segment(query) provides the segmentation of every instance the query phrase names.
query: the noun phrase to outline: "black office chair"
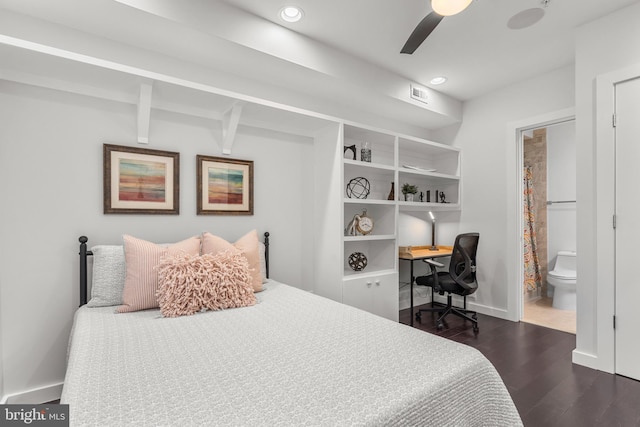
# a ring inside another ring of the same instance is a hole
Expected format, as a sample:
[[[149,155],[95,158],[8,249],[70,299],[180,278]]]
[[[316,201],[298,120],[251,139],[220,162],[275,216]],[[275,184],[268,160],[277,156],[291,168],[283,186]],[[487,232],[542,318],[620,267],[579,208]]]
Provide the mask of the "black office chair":
[[[468,233],[457,235],[450,260],[449,271],[437,271],[435,267],[444,267],[444,265],[430,259],[422,260],[430,265],[431,271],[429,275],[416,277],[416,284],[430,287],[441,295],[447,294],[447,305],[443,307],[435,307],[427,309],[421,309],[415,314],[416,320],[421,321],[421,312],[437,312],[441,315],[437,320],[437,327],[439,331],[444,327],[443,322],[446,316],[451,313],[472,322],[474,332],[479,331],[476,311],[466,310],[466,296],[476,292],[478,285],[476,279],[476,256],[479,237],[479,233]],[[452,306],[452,294],[456,294],[464,297],[464,309]]]

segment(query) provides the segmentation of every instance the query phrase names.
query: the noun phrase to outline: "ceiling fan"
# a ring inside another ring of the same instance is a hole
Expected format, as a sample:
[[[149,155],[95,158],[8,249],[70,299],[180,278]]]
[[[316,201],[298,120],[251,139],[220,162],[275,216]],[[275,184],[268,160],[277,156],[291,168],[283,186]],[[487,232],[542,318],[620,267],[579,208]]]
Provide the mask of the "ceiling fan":
[[[470,5],[473,0],[431,0],[431,7],[433,11],[426,16],[416,27],[411,34],[402,49],[400,53],[412,54],[423,42],[431,33],[444,17],[454,15],[463,11]]]

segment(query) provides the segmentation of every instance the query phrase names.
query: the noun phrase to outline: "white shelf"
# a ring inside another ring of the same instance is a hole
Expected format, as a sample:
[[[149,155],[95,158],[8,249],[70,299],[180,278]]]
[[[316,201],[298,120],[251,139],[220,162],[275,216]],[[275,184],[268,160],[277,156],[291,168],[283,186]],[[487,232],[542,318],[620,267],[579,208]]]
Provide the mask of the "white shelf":
[[[398,140],[399,148],[398,169],[402,172],[409,170],[402,165],[410,165],[425,170],[433,169],[436,173],[452,176],[458,176],[460,173],[460,150],[457,148],[431,142],[414,138],[405,138],[403,137]]]
[[[369,162],[365,162],[357,160],[343,159],[343,163],[346,165],[352,165],[352,166],[368,168],[379,169],[393,171],[395,170],[395,167],[393,166],[377,163]]]
[[[398,172],[398,180],[400,184],[400,190],[405,183],[418,186],[418,192],[422,192],[424,196],[424,200],[428,200],[426,192],[430,191],[430,202],[425,203],[436,203],[435,195],[436,191],[444,193],[449,204],[459,205],[460,189],[461,178],[457,175],[451,175],[434,172],[420,172],[403,169]],[[404,202],[402,194],[398,194],[398,201]],[[416,203],[421,203],[417,193],[413,199],[419,201]]]
[[[378,205],[388,205],[393,206],[396,202],[393,200],[385,200],[371,199],[367,199],[347,198],[345,197],[343,201],[345,203],[361,204]]]
[[[344,236],[344,240],[345,242],[352,241],[365,241],[388,240],[395,240],[396,236],[394,235],[363,235],[359,236]]]
[[[410,174],[428,177],[435,178],[451,180],[460,180],[460,177],[456,175],[452,175],[448,174],[440,173],[436,171],[435,172],[423,171],[401,167],[398,172],[405,174]]]
[[[397,272],[393,269],[388,269],[384,270],[372,270],[368,271],[356,272],[352,270],[344,270],[344,281],[358,280],[361,279],[389,274],[394,274]]]
[[[398,201],[399,209],[402,211],[453,211],[460,209],[460,204],[456,203],[434,203],[416,202]]]

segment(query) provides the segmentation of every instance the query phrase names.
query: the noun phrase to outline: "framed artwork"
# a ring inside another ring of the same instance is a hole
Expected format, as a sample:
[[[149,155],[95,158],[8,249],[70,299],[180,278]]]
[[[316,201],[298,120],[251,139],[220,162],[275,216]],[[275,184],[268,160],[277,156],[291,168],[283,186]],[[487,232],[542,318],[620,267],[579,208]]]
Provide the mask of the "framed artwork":
[[[104,214],[179,214],[179,153],[133,147],[103,144],[103,172]]]
[[[197,215],[253,215],[253,161],[197,155]]]

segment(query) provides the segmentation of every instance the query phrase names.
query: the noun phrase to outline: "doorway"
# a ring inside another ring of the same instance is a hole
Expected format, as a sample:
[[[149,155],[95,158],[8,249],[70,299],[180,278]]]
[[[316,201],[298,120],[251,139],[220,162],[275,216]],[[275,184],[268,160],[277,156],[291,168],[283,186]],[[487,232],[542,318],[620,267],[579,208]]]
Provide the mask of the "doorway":
[[[509,241],[509,250],[512,255],[509,258],[510,283],[508,310],[510,314],[509,319],[516,321],[522,321],[525,314],[524,309],[525,294],[524,289],[525,280],[524,267],[525,250],[524,245],[524,168],[524,135],[532,136],[534,131],[541,128],[550,129],[566,123],[573,129],[575,128],[575,109],[560,110],[518,121],[509,123],[507,127],[507,134],[509,138],[513,142],[509,150],[514,161],[509,169],[509,182],[512,183],[509,199],[508,218],[508,227],[511,231]],[[543,291],[542,287],[543,273],[540,271],[540,279],[536,296],[543,297]],[[555,264],[556,250],[553,246],[551,259],[547,258],[547,262],[551,261],[552,270]],[[570,208],[574,213],[577,208],[577,203],[573,203]],[[552,201],[545,196],[541,198],[545,206],[547,201]],[[571,199],[562,196],[562,200],[576,200],[575,197]],[[575,140],[575,134],[571,137]],[[564,209],[570,206],[566,204]]]
[[[576,152],[575,121],[565,120],[521,131],[522,175],[522,270],[522,314],[519,320],[575,334],[576,330],[576,257]]]

